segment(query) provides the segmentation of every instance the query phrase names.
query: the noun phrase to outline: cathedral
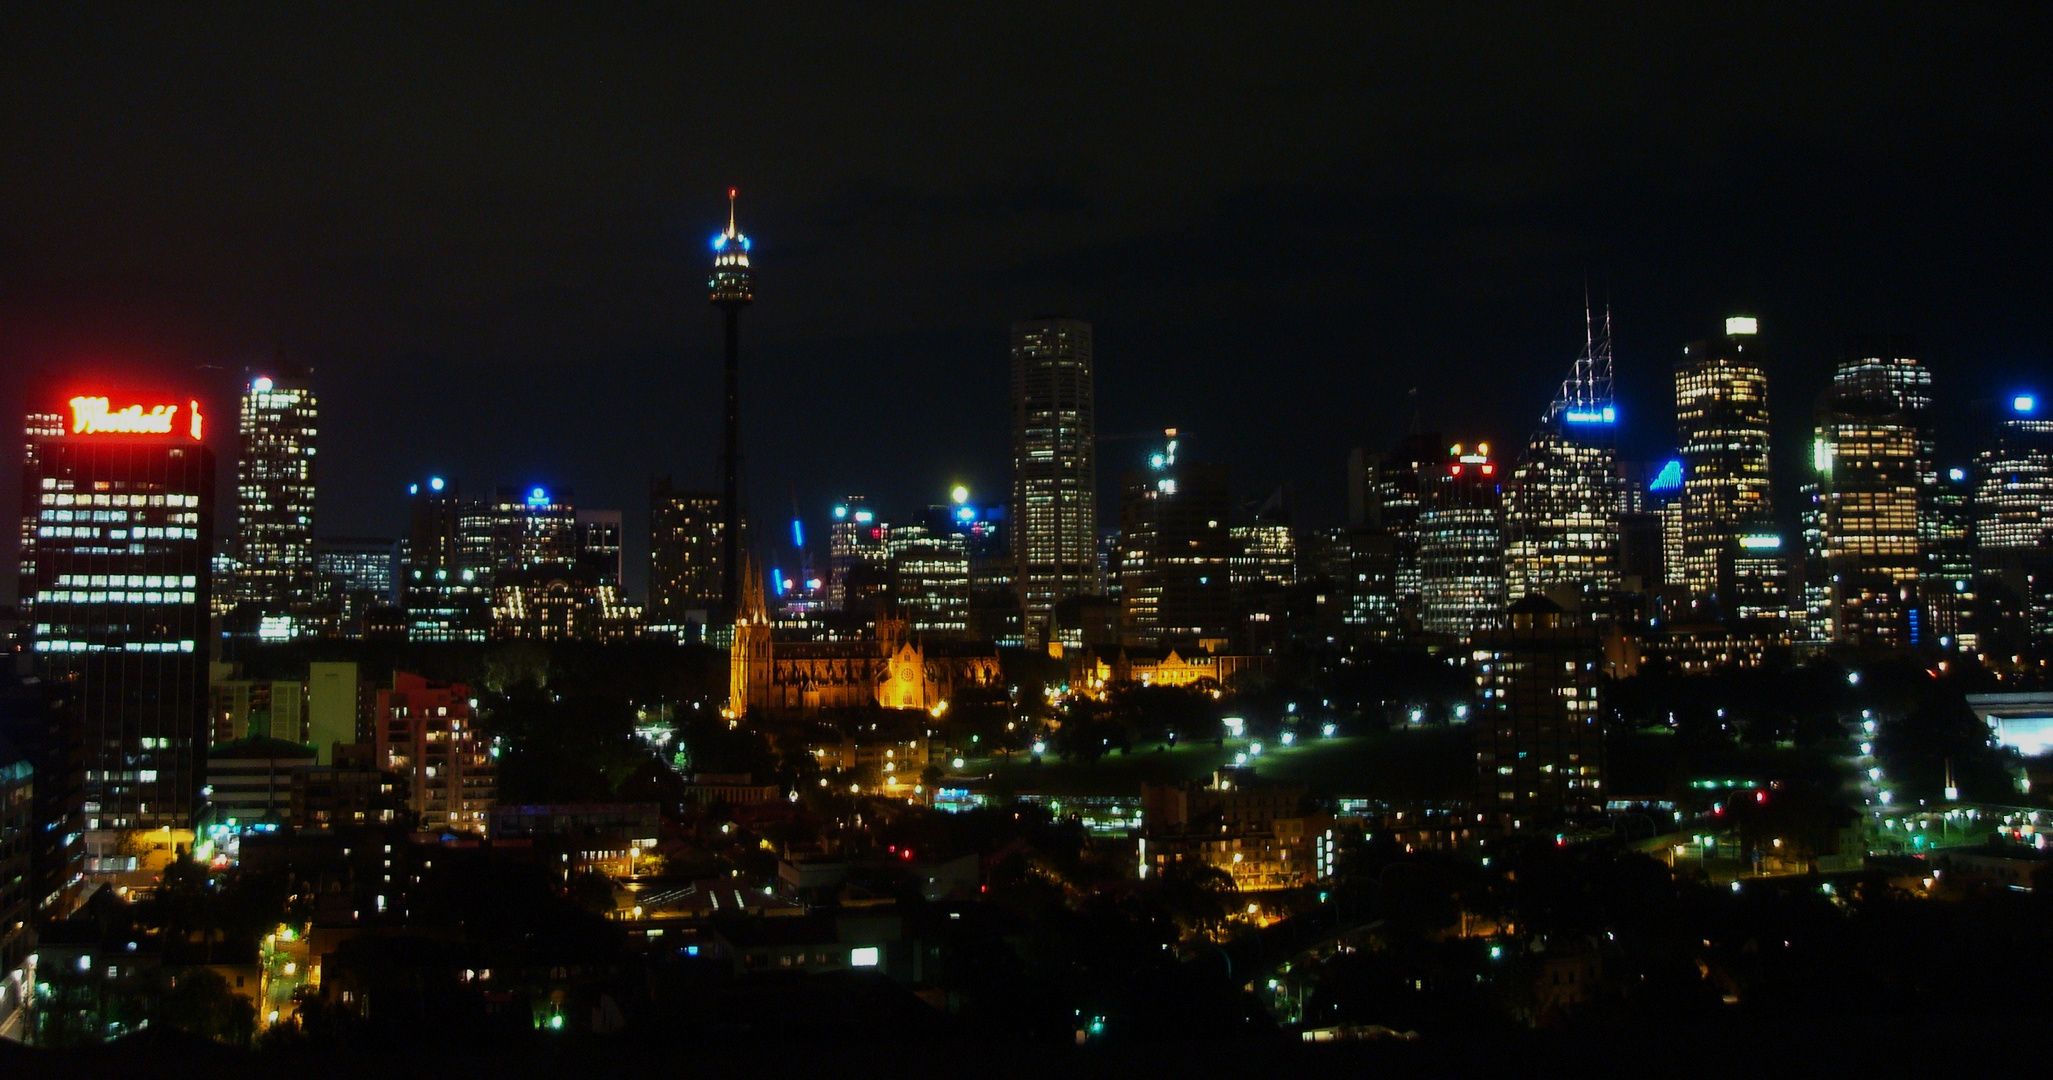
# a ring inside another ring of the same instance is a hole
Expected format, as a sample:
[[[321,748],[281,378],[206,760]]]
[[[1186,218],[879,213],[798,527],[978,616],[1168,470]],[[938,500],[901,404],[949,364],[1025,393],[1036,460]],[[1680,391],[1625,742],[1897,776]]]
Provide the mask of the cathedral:
[[[730,714],[739,717],[754,711],[760,713],[803,714],[834,709],[875,707],[932,711],[962,688],[996,686],[1000,677],[996,650],[987,642],[916,640],[902,619],[878,618],[871,639],[846,641],[776,641],[768,614],[760,578],[745,558],[730,661]]]

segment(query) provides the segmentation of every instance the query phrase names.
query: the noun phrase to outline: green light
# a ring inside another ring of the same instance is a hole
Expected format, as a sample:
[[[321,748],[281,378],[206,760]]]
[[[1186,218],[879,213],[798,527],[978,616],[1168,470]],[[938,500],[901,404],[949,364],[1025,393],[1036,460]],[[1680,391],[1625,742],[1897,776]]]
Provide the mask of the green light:
[[[549,1027],[553,1030],[558,1030],[562,1029],[564,1023],[562,1015],[551,1016],[549,1023]]]

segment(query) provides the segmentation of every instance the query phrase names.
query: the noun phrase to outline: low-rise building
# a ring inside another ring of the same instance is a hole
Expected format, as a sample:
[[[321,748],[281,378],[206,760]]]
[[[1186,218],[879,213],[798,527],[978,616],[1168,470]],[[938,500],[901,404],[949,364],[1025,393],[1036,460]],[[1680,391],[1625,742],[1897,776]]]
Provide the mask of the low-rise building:
[[[1238,889],[1246,891],[1299,887],[1330,877],[1338,844],[1331,816],[1307,807],[1307,789],[1300,785],[1261,783],[1244,769],[1217,773],[1210,784],[1144,785],[1142,798],[1145,827],[1137,841],[1141,877],[1162,873],[1176,863],[1199,862],[1230,875]]]
[[[684,801],[703,807],[720,802],[733,807],[758,805],[778,799],[781,793],[775,783],[755,783],[751,773],[735,774],[698,773],[691,776],[683,785]]]
[[[237,829],[263,824],[283,825],[292,822],[294,775],[298,770],[314,766],[318,757],[313,748],[285,740],[261,737],[244,739],[215,746],[209,752],[206,776],[207,798],[214,821]]]
[[[475,725],[470,687],[461,684],[437,682],[415,674],[396,672],[392,688],[378,690],[372,714],[377,767],[406,777],[411,809],[421,829],[485,833],[489,812],[496,801],[496,749]]]
[[[557,850],[566,873],[597,872],[612,877],[630,877],[650,870],[650,856],[657,843],[661,809],[656,803],[610,803],[507,806],[494,806],[489,813],[490,833],[496,840],[529,839]]]
[[[368,744],[338,743],[329,748],[334,763],[301,768],[294,773],[291,795],[291,819],[295,829],[320,830],[368,825],[410,825],[412,818],[406,776],[377,768],[374,747]]]

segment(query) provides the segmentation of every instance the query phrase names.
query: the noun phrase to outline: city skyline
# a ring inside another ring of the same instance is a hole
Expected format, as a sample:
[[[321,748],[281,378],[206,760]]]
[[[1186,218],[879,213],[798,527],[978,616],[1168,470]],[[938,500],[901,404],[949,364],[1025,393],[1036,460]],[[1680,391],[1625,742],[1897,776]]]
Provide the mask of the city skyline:
[[[1789,487],[1807,434],[1804,415],[1848,334],[1915,333],[1943,398],[2005,396],[2053,349],[2031,269],[2043,264],[2048,217],[2024,187],[2044,162],[2043,118],[2006,107],[2030,81],[2030,25],[1990,35],[1994,9],[1969,8],[1936,25],[1888,11],[1851,26],[1710,18],[1686,27],[1591,15],[1528,27],[1530,44],[1497,53],[1501,85],[1404,57],[1469,54],[1479,29],[1443,15],[1270,28],[1290,46],[1209,66],[1233,38],[1228,27],[1124,30],[1158,47],[1079,58],[1097,95],[970,86],[967,101],[1038,119],[986,148],[943,154],[970,121],[864,71],[841,101],[794,88],[789,112],[744,99],[719,115],[667,107],[695,95],[655,55],[687,32],[658,22],[636,38],[602,16],[521,14],[497,35],[428,19],[421,41],[483,38],[521,55],[545,39],[651,90],[621,98],[546,64],[512,90],[559,103],[537,131],[617,167],[598,177],[508,133],[467,49],[451,50],[452,109],[487,123],[458,135],[434,124],[411,83],[394,79],[362,113],[312,116],[306,98],[342,76],[331,64],[249,65],[246,90],[279,83],[285,128],[336,131],[367,153],[340,161],[261,116],[219,115],[225,157],[143,172],[103,130],[68,123],[69,109],[123,103],[153,71],[174,98],[195,88],[148,40],[150,26],[36,27],[96,46],[75,72],[26,55],[15,70],[77,95],[32,95],[7,124],[38,124],[27,144],[67,151],[16,160],[1,178],[9,206],[39,207],[12,235],[0,360],[20,370],[83,364],[212,385],[214,412],[277,350],[315,367],[329,424],[322,535],[393,533],[408,477],[429,473],[580,489],[593,506],[638,508],[651,475],[716,486],[718,318],[694,300],[725,189],[743,187],[772,278],[751,320],[746,423],[765,434],[749,452],[751,505],[824,507],[845,490],[912,507],[959,483],[993,494],[1006,484],[1004,333],[1013,320],[1058,312],[1097,327],[1103,430],[1192,429],[1247,491],[1288,484],[1303,521],[1337,522],[1345,451],[1406,428],[1414,385],[1426,425],[1513,446],[1574,347],[1583,281],[1615,311],[1625,458],[1666,450],[1666,374],[1679,350],[1737,312],[1760,317],[1771,355],[1778,485]],[[354,60],[402,64],[416,48],[307,16],[259,49],[255,27],[218,36],[227,55],[301,56],[312,37]],[[921,34],[980,43],[1007,73],[1049,32],[995,20],[939,21]],[[707,78],[739,63],[776,85],[777,40],[715,17]],[[912,402],[922,437],[846,456],[874,427],[860,400]],[[856,18],[813,61],[855,71],[885,29]],[[1193,116],[1141,128],[1127,122],[1164,92],[1134,84],[1198,86]],[[1364,85],[1325,37],[1393,51],[1389,84]],[[1556,85],[1552,50],[1605,57],[1597,91]],[[1966,41],[1989,41],[1970,79],[1892,82],[1895,69],[1946,70]],[[1292,270],[1279,281],[1241,254],[1253,230],[1288,248]],[[831,135],[826,125],[855,114],[894,116],[870,148]],[[385,181],[375,165],[411,139],[427,167]],[[1074,136],[1068,156],[1041,145],[1052,124]],[[1871,59],[1824,67],[1787,61],[1818,53]],[[1244,420],[1286,409],[1303,420],[1287,429]],[[1975,115],[1990,137],[1963,139],[1952,115]],[[515,423],[541,401],[562,424]],[[1253,117],[1229,105],[1241,96],[1274,104]],[[1971,188],[1935,187],[1928,161]],[[0,406],[19,410],[19,382],[7,380]],[[94,251],[132,251],[131,262],[92,262]],[[1530,105],[1497,87],[1536,87]]]
[[[481,1076],[613,1074],[684,1050],[705,1068],[1012,1071],[1265,1068],[1285,1078],[1394,1069],[1573,1074],[1640,1059],[1728,1076],[1772,1062],[1965,1061],[1959,1034],[2039,1002],[2053,929],[2053,245],[2048,5],[1456,7],[668,4],[0,7],[0,424],[9,425],[0,664],[0,1072],[253,1075],[461,1066]]]

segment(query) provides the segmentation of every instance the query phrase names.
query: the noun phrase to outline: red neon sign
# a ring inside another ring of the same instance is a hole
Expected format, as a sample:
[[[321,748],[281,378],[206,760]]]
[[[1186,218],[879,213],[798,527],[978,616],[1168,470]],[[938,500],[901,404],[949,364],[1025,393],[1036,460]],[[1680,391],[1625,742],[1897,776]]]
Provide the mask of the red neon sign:
[[[198,402],[190,399],[185,406],[173,404],[131,404],[115,409],[106,397],[80,395],[68,401],[71,412],[70,433],[76,435],[103,434],[139,435],[167,435],[186,433],[195,441],[203,440],[204,421]],[[184,420],[179,417],[182,410],[185,414]]]

